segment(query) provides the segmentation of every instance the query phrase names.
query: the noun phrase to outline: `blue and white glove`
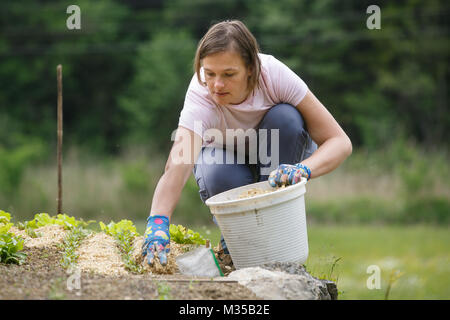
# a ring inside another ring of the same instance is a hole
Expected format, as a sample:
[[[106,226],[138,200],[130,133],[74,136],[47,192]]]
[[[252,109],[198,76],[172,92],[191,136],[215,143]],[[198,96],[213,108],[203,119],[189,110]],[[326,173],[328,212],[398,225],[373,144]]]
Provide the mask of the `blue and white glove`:
[[[142,249],[142,254],[145,258],[146,254],[148,263],[151,267],[154,263],[155,253],[159,259],[161,265],[165,266],[167,263],[167,255],[170,251],[170,246],[169,219],[167,216],[159,215],[151,215],[147,220],[147,227],[144,236],[144,243]]]
[[[300,182],[302,177],[305,177],[308,181],[311,176],[311,170],[307,166],[300,163],[294,165],[284,164],[279,165],[277,169],[271,172],[268,178],[268,182],[272,187],[276,187],[286,185],[292,185]]]

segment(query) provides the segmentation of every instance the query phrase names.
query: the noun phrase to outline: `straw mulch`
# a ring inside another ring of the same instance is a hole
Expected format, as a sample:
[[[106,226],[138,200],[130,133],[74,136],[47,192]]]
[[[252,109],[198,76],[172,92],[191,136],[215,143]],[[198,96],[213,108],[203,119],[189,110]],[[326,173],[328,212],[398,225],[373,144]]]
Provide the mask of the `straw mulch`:
[[[77,264],[81,271],[99,274],[110,275],[115,275],[119,276],[129,274],[124,268],[120,252],[113,237],[102,232],[98,232],[91,235],[84,239],[76,251],[79,257],[78,258]]]
[[[28,235],[25,230],[20,230],[16,227],[11,227],[10,231],[16,235],[21,236],[24,240],[24,248],[42,248],[61,243],[66,235],[68,231],[64,230],[63,226],[57,225],[50,225],[48,226],[41,227],[34,230],[39,237],[33,238]]]
[[[147,257],[142,257],[142,247],[144,239],[142,236],[136,238],[134,243],[132,256],[134,260],[138,263],[143,266],[145,272],[149,272],[155,274],[175,274],[179,272],[176,262],[176,257],[196,247],[197,246],[191,245],[186,245],[178,244],[172,241],[170,245],[170,251],[168,255],[168,262],[166,266],[162,267],[157,258],[152,266],[148,265],[147,261]]]
[[[103,232],[100,232],[91,234],[81,241],[80,246],[75,250],[78,256],[77,265],[81,272],[104,275],[117,276],[130,275],[131,273],[125,267],[119,247],[117,243],[113,237]],[[179,270],[176,263],[176,257],[198,247],[194,245],[179,244],[171,241],[171,247],[168,256],[168,263],[165,267],[160,264],[158,259],[155,259],[153,266],[148,265],[146,257],[142,257],[142,252],[143,236],[135,237],[131,258],[143,267],[143,273],[154,275],[165,275],[180,274]],[[62,244],[69,231],[58,225],[48,225],[34,230],[39,237],[33,238],[28,235],[25,230],[20,230],[13,226],[10,230],[13,234],[20,235],[24,240],[24,248],[37,248],[39,249]]]

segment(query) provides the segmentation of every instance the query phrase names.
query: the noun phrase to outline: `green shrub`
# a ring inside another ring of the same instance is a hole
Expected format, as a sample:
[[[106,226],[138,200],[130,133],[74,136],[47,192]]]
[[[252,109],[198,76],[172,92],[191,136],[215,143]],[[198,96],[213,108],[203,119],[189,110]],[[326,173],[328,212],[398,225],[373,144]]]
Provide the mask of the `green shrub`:
[[[139,161],[134,163],[124,164],[121,169],[121,176],[122,178],[124,191],[130,194],[136,194],[134,193],[143,194],[147,194],[149,190],[150,178],[149,169],[148,171],[147,164],[143,161]]]
[[[334,223],[367,223],[396,221],[397,209],[395,204],[386,202],[380,199],[367,198],[363,197],[362,198],[352,199],[345,199],[337,201],[307,203],[306,208],[307,218],[315,222]]]
[[[35,142],[26,144],[13,148],[5,148],[0,145],[0,176],[1,194],[5,197],[11,197],[20,184],[23,175],[27,167],[34,161],[41,158],[45,152],[45,148],[42,143],[37,141]]]
[[[448,225],[450,222],[450,203],[449,199],[442,197],[434,197],[422,198],[418,197],[420,198],[415,198],[408,201],[405,206],[402,213],[402,221],[406,223],[416,222],[431,223],[443,225]]]
[[[407,199],[400,198],[396,201],[370,198],[345,199],[338,201],[307,203],[306,208],[307,218],[309,221],[323,223],[361,223],[365,224],[378,223],[405,224],[424,223],[445,225],[450,223],[450,202],[447,198],[428,196],[426,197],[411,197]]]
[[[199,194],[199,188],[197,184],[193,175],[191,175],[182,191],[181,197],[177,206],[173,214],[173,219],[177,221],[177,223],[184,224],[190,224],[194,221],[198,224],[206,224],[212,222],[212,217],[211,213],[209,209],[202,201]]]

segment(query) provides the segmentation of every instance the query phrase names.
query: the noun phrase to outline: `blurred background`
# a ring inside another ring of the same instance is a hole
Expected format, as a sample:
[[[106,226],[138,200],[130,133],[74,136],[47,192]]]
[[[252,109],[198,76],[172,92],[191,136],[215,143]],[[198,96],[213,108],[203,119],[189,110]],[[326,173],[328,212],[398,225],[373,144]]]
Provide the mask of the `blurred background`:
[[[10,212],[16,221],[29,220],[38,212],[56,214],[57,180],[56,161],[57,115],[56,65],[63,65],[64,140],[63,145],[63,212],[80,218],[106,221],[126,219],[134,220],[142,232],[149,212],[154,189],[162,173],[172,143],[170,134],[176,129],[186,90],[193,73],[192,66],[197,43],[212,24],[227,19],[241,19],[257,38],[263,53],[272,54],[296,72],[334,116],[353,141],[353,154],[336,171],[307,183],[306,201],[310,254],[307,264],[313,275],[334,279],[340,289],[340,298],[448,298],[450,294],[450,221],[449,140],[450,114],[448,106],[449,58],[449,23],[450,3],[444,0],[424,1],[354,1],[180,0],[104,0],[78,1],[20,0],[0,5],[0,209]],[[201,202],[195,181],[191,175],[171,221],[200,231],[217,242],[220,232],[212,222],[208,208]],[[382,272],[382,288],[370,290],[366,285],[368,265],[378,265]],[[69,30],[66,25],[68,5],[77,4],[81,11],[81,30]],[[374,3],[381,8],[381,29],[368,30],[366,9]]]

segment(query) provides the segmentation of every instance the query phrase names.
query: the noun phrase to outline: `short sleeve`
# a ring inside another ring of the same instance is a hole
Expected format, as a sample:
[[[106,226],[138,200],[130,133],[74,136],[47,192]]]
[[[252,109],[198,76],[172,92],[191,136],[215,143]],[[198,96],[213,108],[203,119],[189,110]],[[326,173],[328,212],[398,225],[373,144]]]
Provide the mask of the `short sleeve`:
[[[180,114],[178,125],[191,130],[203,138],[203,133],[207,130],[216,126],[217,122],[217,116],[214,105],[210,100],[207,89],[198,82],[196,73],[194,75],[187,90],[183,108]]]
[[[294,72],[287,66],[283,63],[271,55],[268,60],[267,67],[269,76],[270,76],[273,87],[274,92],[278,99],[283,102],[296,106],[302,101],[308,91],[308,87],[304,81]]]

